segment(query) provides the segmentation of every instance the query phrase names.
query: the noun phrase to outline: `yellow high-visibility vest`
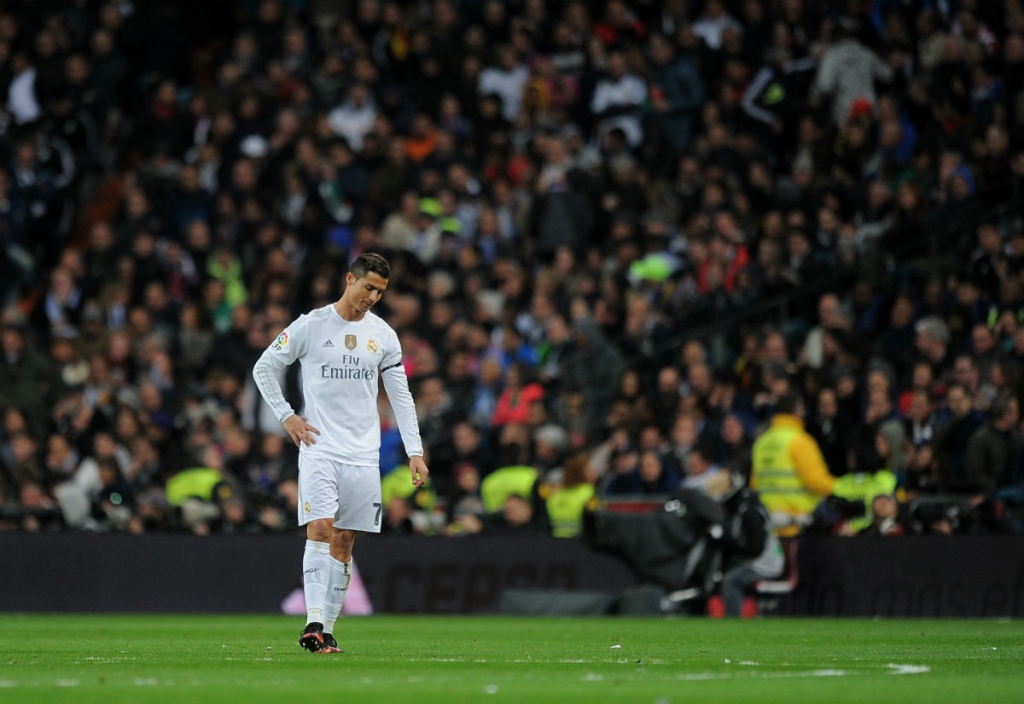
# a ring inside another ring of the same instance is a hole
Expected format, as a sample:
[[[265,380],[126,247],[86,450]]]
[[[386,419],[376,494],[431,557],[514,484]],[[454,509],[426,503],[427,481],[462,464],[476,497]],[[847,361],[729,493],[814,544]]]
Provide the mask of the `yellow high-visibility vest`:
[[[772,426],[762,434],[754,444],[752,452],[753,479],[752,483],[756,488],[762,502],[770,514],[780,512],[795,516],[804,516],[813,512],[821,497],[806,491],[796,471],[796,467],[790,452],[790,443],[803,431],[798,428],[790,426]]]
[[[546,507],[551,523],[553,537],[574,537],[581,532],[583,510],[594,495],[594,486],[588,482],[585,482],[569,488],[559,488],[546,498]]]
[[[529,500],[532,493],[533,486],[538,477],[538,471],[534,468],[523,465],[515,465],[497,469],[482,480],[480,490],[482,500],[487,512],[494,512],[500,510],[509,496],[516,494]]]

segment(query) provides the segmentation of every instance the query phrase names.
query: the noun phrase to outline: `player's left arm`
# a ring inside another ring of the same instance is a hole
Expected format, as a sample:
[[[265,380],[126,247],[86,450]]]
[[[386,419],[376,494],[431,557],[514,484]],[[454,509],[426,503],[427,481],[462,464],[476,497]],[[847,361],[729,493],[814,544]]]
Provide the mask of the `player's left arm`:
[[[419,487],[423,486],[427,481],[429,477],[429,470],[422,456],[411,456],[409,463],[411,479],[414,486]]]
[[[396,419],[406,452],[410,459],[409,465],[413,485],[419,487],[427,482],[429,471],[423,457],[424,452],[413,398],[409,388],[408,380],[404,367],[401,362],[401,354],[396,338],[393,345],[382,361],[380,368],[382,380]]]

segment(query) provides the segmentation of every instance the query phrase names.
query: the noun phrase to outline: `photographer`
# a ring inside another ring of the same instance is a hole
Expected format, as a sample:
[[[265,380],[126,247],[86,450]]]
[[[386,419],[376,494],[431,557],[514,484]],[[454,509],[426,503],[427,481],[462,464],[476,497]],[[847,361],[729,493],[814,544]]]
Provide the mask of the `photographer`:
[[[755,492],[741,485],[722,499],[721,505],[725,516],[721,544],[725,552],[724,561],[726,568],[722,584],[722,591],[726,616],[740,617],[745,592],[752,585],[762,580],[775,578],[782,574],[785,564],[784,554],[779,540],[772,530],[771,518]]]

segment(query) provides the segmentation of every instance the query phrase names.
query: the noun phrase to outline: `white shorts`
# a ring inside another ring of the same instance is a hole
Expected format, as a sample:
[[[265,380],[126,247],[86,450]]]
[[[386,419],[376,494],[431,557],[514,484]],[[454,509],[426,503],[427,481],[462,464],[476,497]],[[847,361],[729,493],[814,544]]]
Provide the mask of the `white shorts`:
[[[301,452],[299,457],[298,502],[298,522],[300,526],[317,519],[331,518],[335,528],[339,528],[374,533],[380,532],[382,517],[382,499],[379,468],[374,467],[350,465],[324,457],[309,457]]]

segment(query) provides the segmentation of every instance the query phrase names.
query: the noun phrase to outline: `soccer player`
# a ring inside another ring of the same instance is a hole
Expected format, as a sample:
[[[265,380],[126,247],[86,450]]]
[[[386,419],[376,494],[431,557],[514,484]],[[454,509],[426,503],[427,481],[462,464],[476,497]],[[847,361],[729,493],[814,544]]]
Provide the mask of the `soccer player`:
[[[298,520],[307,529],[303,565],[307,623],[298,644],[313,653],[341,653],[333,634],[349,582],[353,547],[357,531],[380,532],[382,510],[379,465],[380,423],[377,405],[378,377],[382,378],[408,455],[412,484],[422,487],[428,477],[413,400],[401,359],[401,350],[396,332],[371,310],[386,290],[391,266],[380,254],[366,253],[355,259],[346,275],[346,288],[339,301],[302,315],[290,324],[263,353],[252,371],[261,393],[300,450]],[[300,360],[306,416],[298,416],[284,398],[277,372]]]

